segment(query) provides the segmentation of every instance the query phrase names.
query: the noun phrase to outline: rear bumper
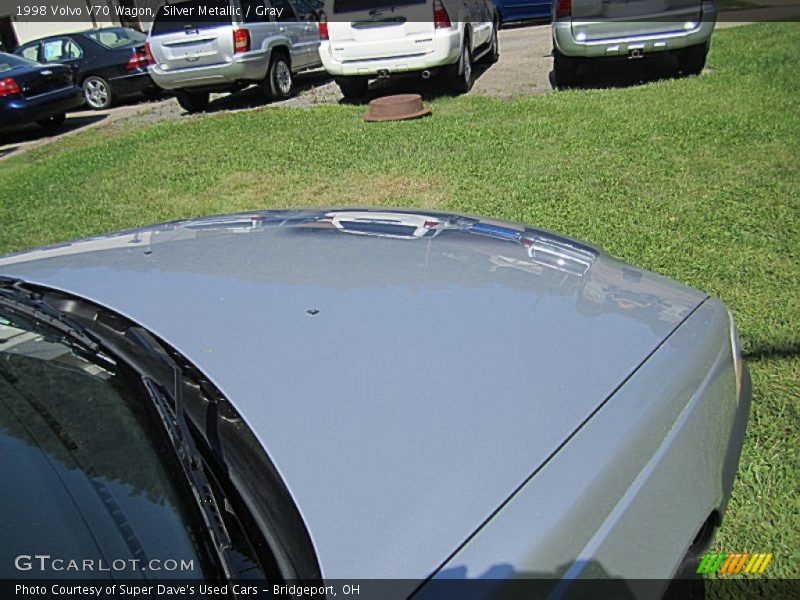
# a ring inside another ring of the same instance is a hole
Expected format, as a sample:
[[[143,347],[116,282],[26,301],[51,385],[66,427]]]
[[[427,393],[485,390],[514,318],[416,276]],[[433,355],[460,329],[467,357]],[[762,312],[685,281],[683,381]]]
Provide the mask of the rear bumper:
[[[158,89],[147,71],[141,71],[111,79],[109,82],[115,96],[126,96],[144,92],[153,91]]]
[[[374,76],[382,72],[396,74],[427,70],[456,63],[460,56],[462,36],[459,28],[451,31],[437,30],[433,52],[370,59],[348,60],[336,59],[333,54],[330,41],[323,41],[320,46],[320,56],[324,67],[329,74],[336,76]]]
[[[169,63],[160,63],[149,67],[149,75],[158,87],[170,90],[193,88],[214,89],[226,89],[241,83],[262,81],[266,77],[270,54],[270,50],[259,50],[238,55],[231,60],[220,64],[190,68],[176,69],[170,69]]]
[[[664,31],[659,32],[591,40],[579,40],[573,30],[573,23],[572,19],[554,20],[552,24],[553,41],[554,47],[564,55],[571,57],[593,58],[625,56],[632,50],[639,50],[645,54],[649,53],[676,50],[705,43],[710,39],[716,23],[717,11],[714,2],[704,2],[702,6],[702,20],[691,23],[683,22],[665,23]]]
[[[5,98],[0,104],[0,129],[16,125],[22,125],[38,121],[79,108],[83,105],[84,101],[81,88],[74,86],[57,90],[32,98]]]

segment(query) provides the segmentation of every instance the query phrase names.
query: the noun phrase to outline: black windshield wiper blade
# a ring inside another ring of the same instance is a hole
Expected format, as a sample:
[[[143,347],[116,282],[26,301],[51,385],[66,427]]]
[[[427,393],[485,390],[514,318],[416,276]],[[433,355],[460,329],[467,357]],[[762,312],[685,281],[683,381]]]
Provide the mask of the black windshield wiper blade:
[[[170,382],[158,381],[146,374],[142,375],[143,382],[165,427],[200,511],[226,579],[231,579],[238,571],[232,553],[233,544],[227,530],[211,484],[206,474],[203,460],[196,446],[183,409],[183,374],[176,362],[148,332],[138,327],[130,327],[126,333],[126,337],[149,353],[157,360],[167,367],[172,374]],[[164,390],[171,397],[172,407],[165,397]]]
[[[115,368],[117,364],[105,352],[129,366],[139,375],[171,442],[200,512],[216,558],[226,579],[232,579],[239,571],[233,552],[233,545],[227,530],[201,455],[196,446],[183,407],[183,373],[179,366],[155,338],[145,330],[135,326],[116,332],[99,328],[91,329],[52,306],[35,289],[31,290],[25,282],[18,279],[0,276],[0,307],[17,316],[30,322],[25,325],[45,335],[57,335],[77,353],[85,355],[100,366]]]
[[[42,299],[39,294],[25,289],[22,281],[0,276],[0,307],[4,307],[9,311],[36,323],[44,324],[44,329],[61,334],[65,343],[74,349],[84,354],[95,358],[99,358],[105,367],[113,366],[113,361],[102,354],[100,346],[90,332],[74,320],[65,315]],[[42,331],[39,327],[41,333],[46,335],[47,331]]]

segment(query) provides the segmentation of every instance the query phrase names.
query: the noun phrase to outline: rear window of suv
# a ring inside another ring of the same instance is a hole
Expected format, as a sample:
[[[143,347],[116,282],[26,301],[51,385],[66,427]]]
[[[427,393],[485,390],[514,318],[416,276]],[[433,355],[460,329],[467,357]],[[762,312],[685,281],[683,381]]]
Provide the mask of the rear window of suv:
[[[345,13],[352,12],[369,11],[377,9],[388,9],[395,7],[406,6],[420,4],[425,4],[427,0],[399,0],[395,1],[389,0],[334,0],[333,9],[333,13]]]
[[[186,0],[186,1],[165,5],[160,8],[153,22],[151,35],[158,35],[169,34],[192,29],[207,29],[232,24],[230,0]]]

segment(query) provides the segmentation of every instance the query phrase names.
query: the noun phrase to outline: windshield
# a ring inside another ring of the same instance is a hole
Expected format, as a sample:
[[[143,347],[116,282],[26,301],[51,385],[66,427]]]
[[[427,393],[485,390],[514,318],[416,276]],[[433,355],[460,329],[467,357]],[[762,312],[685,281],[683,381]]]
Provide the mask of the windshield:
[[[144,34],[135,30],[124,28],[110,28],[106,29],[87,32],[86,35],[93,40],[109,49],[129,47],[146,43],[147,36]]]
[[[19,67],[25,67],[27,68],[37,66],[36,62],[20,57],[3,53],[0,53],[0,73]]]
[[[232,18],[229,0],[188,0],[183,2],[165,5],[160,8],[152,24],[151,35],[160,35],[195,29],[206,29],[232,24]]]
[[[88,569],[94,577],[110,576],[98,566],[115,564],[112,575],[149,578],[203,577],[206,570],[193,540],[198,539],[190,521],[192,499],[181,482],[183,477],[161,424],[145,397],[111,361],[101,366],[78,355],[66,343],[6,309],[0,307],[0,445],[2,449],[0,511],[5,515],[0,553],[0,577],[32,576],[48,570],[46,565],[18,559],[30,551],[64,560],[62,567],[77,559],[80,571],[87,571],[85,560],[93,561]]]

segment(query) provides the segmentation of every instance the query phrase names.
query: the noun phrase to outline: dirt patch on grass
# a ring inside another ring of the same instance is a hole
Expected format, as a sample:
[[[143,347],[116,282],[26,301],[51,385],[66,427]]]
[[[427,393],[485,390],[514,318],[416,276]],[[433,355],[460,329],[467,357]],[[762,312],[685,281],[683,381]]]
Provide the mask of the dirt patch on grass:
[[[446,186],[439,180],[413,178],[392,174],[341,173],[336,177],[321,174],[309,175],[305,173],[288,176],[284,173],[279,175],[268,173],[237,172],[227,177],[205,195],[201,202],[212,209],[216,198],[226,197],[225,208],[230,209],[232,199],[242,210],[309,206],[347,206],[380,204],[421,208],[434,210],[444,208],[448,196]]]

